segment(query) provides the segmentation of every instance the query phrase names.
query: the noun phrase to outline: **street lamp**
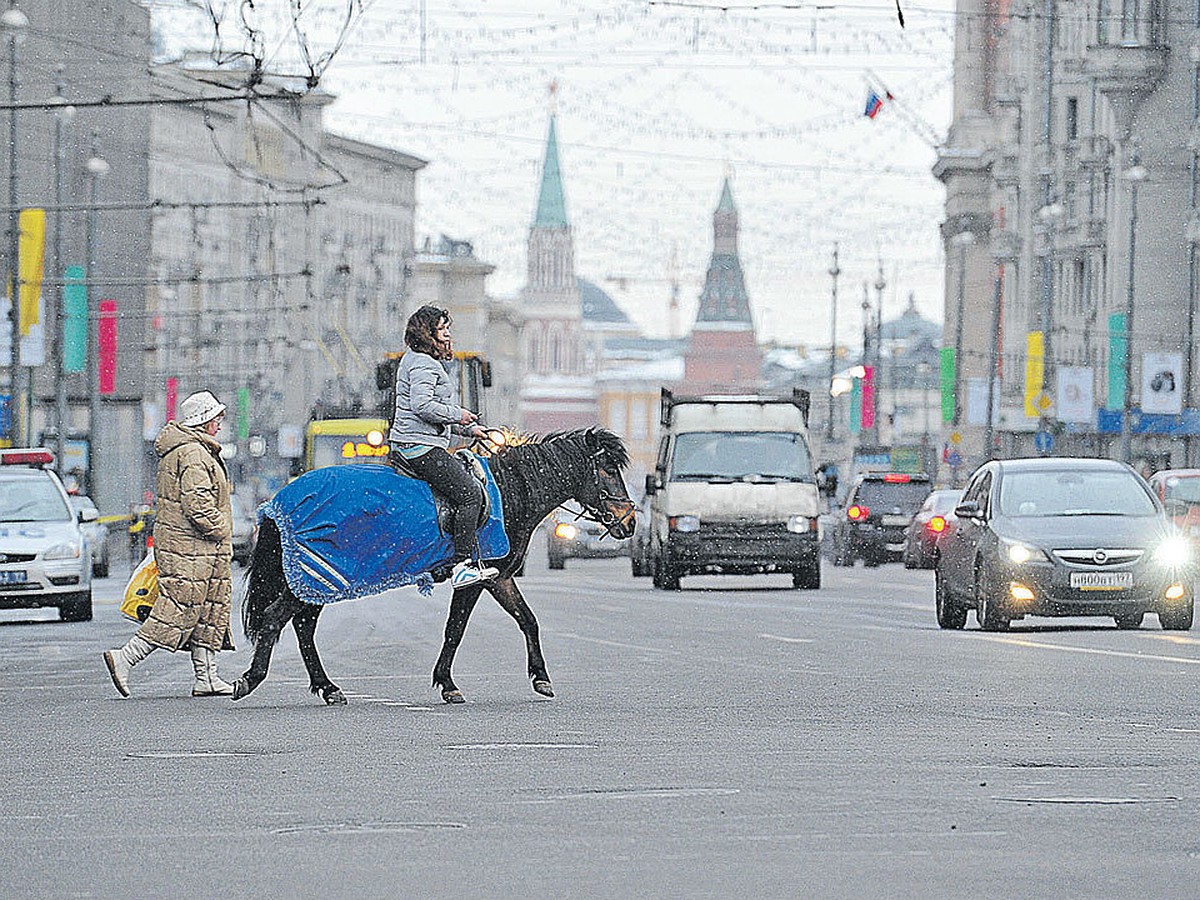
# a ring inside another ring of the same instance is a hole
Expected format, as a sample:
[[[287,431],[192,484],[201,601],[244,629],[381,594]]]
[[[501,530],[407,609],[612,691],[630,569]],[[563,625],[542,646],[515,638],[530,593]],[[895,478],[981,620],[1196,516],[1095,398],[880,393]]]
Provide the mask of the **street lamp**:
[[[1128,464],[1132,459],[1132,380],[1134,300],[1134,283],[1138,188],[1140,184],[1147,179],[1148,173],[1135,151],[1130,168],[1121,175],[1130,185],[1130,207],[1125,326],[1124,392],[1121,434],[1121,460]]]
[[[1045,229],[1046,238],[1042,261],[1041,306],[1039,321],[1043,335],[1043,382],[1045,392],[1053,390],[1055,369],[1054,362],[1053,335],[1054,321],[1053,296],[1053,260],[1055,228],[1064,215],[1065,210],[1062,204],[1057,202],[1049,202],[1037,210],[1036,216]]]
[[[88,310],[88,357],[86,369],[88,386],[89,417],[88,426],[89,445],[88,450],[88,493],[99,502],[96,481],[98,469],[97,460],[100,427],[99,402],[99,349],[98,344],[99,298],[97,286],[96,255],[96,213],[99,200],[100,182],[110,169],[109,164],[100,154],[97,134],[93,132],[92,152],[85,165],[91,180],[91,200],[87,213],[86,248],[86,270]]]
[[[833,262],[828,272],[832,279],[831,305],[830,343],[829,378],[832,385],[836,370],[836,353],[837,279],[841,272],[838,263],[838,246],[835,242],[833,253]],[[829,400],[828,416],[826,436],[828,441],[832,442],[834,435],[834,402],[832,393]]]
[[[954,346],[955,358],[952,426],[957,429],[960,423],[961,413],[961,387],[963,324],[965,300],[965,282],[966,248],[975,242],[975,237],[972,231],[966,230],[956,233],[949,241],[958,248],[958,281],[956,306]]]
[[[20,365],[20,320],[19,297],[20,275],[18,262],[19,254],[19,216],[17,190],[18,173],[17,162],[17,47],[23,40],[29,24],[27,16],[17,8],[15,0],[9,0],[9,6],[0,17],[0,29],[7,39],[9,51],[9,238],[10,305],[9,310],[11,342],[9,380],[9,437],[16,443],[16,411],[20,405],[17,400]]]
[[[55,165],[54,173],[56,205],[53,252],[54,266],[54,279],[61,278],[64,271],[62,252],[63,176],[65,157],[63,142],[63,127],[74,118],[75,108],[67,104],[63,94],[64,86],[62,82],[63,66],[57,68],[58,80],[54,99],[55,105],[54,155]],[[65,467],[65,450],[69,416],[67,400],[65,373],[65,325],[66,319],[64,307],[65,287],[59,287],[55,305],[55,326],[54,333],[56,369],[55,375],[56,469],[61,478]]]

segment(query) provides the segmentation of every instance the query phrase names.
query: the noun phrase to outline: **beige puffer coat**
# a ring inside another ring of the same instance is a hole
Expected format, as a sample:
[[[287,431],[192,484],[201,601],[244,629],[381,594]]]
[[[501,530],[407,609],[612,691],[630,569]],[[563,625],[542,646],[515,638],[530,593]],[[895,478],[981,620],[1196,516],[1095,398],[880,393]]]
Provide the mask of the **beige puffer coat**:
[[[160,459],[157,476],[157,507],[154,531],[154,550],[159,572],[159,597],[139,633],[150,643],[173,651],[195,646],[212,650],[233,649],[230,628],[231,590],[232,524],[229,483],[217,441],[202,430],[169,422],[156,438],[155,449]]]

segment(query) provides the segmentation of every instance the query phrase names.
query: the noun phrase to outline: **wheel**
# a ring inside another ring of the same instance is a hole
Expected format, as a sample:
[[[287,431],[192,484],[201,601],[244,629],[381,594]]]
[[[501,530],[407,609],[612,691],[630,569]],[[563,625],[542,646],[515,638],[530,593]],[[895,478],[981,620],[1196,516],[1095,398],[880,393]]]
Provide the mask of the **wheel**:
[[[59,608],[60,620],[67,622],[75,622],[92,621],[93,615],[92,593],[89,591],[71,595],[60,604]]]
[[[844,541],[839,542],[835,540],[832,560],[834,565],[838,567],[847,567],[852,566],[854,561],[853,556],[845,545]]]
[[[965,625],[968,613],[967,609],[959,605],[951,595],[941,575],[938,572],[935,576],[935,606],[937,622],[942,629],[962,629]]]
[[[1194,606],[1194,598],[1190,593],[1184,601],[1168,610],[1160,610],[1158,614],[1161,627],[1165,630],[1190,630],[1193,624]]]
[[[815,590],[821,588],[821,577],[820,560],[819,555],[806,567],[793,573],[793,589]]]
[[[905,569],[914,569],[919,567],[918,561],[910,552],[909,545],[906,543],[902,556],[902,562]]]
[[[651,574],[650,567],[645,556],[634,549],[631,553],[631,572],[633,577],[644,577]]]
[[[997,594],[987,583],[985,576],[981,570],[976,572],[976,609],[978,622],[982,630],[989,631],[1005,631],[1009,628],[1010,620],[1000,603]]]
[[[665,563],[661,555],[655,558],[654,564],[653,583],[656,588],[664,590],[678,591],[681,587],[679,574],[669,564]]]
[[[107,578],[110,570],[109,556],[106,550],[102,555],[99,560],[95,561],[93,565],[93,576],[99,578]]]
[[[876,550],[868,550],[864,555],[864,567],[871,568],[879,567],[882,561],[882,554]]]
[[[1114,615],[1114,618],[1117,628],[1124,630],[1132,630],[1140,628],[1143,622],[1144,616],[1143,612],[1123,614]]]
[[[565,566],[565,558],[556,554],[550,554],[548,557],[548,565],[550,570],[562,570]]]

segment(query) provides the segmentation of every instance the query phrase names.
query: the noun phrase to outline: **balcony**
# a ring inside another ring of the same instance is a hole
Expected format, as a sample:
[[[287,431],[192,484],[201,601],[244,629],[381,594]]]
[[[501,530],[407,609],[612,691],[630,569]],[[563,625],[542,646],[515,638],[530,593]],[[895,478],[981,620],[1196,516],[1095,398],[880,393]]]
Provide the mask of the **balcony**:
[[[1142,99],[1156,88],[1166,74],[1168,49],[1163,42],[1163,14],[1161,0],[1098,0],[1096,11],[1096,45],[1087,47],[1084,72],[1095,79],[1097,88],[1105,95],[1113,109],[1122,138],[1128,135],[1135,109]]]

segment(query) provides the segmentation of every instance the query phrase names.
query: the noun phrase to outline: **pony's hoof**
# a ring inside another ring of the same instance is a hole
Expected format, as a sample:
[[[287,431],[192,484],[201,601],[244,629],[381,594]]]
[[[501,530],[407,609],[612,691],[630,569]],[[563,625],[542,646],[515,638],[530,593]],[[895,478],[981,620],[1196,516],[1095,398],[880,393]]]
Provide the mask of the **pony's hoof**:
[[[465,703],[465,698],[460,690],[455,689],[453,690],[443,690],[442,697],[445,703],[450,704],[460,704]]]
[[[234,689],[230,699],[235,701],[239,700],[247,696],[252,690],[246,678],[243,677],[238,679],[234,684]]]
[[[543,696],[551,698],[555,697],[550,681],[546,680],[534,680],[532,685],[535,692]]]
[[[338,688],[334,688],[323,695],[324,700],[327,705],[335,706],[340,705],[347,705],[347,699],[343,693]]]

